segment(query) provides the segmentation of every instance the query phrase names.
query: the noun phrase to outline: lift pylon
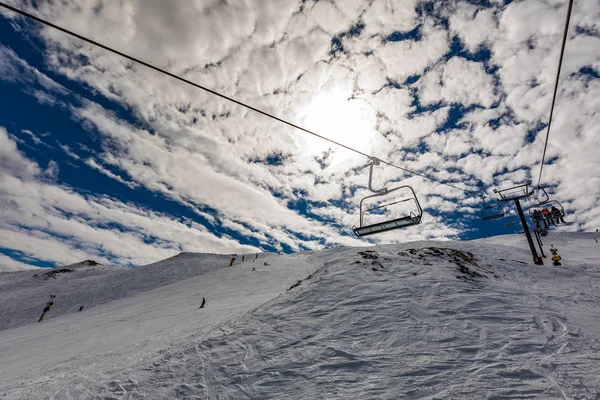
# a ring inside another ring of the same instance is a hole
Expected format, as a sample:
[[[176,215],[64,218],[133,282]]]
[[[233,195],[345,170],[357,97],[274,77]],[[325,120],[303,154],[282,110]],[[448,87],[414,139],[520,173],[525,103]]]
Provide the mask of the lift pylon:
[[[536,249],[524,214],[520,203],[520,199],[530,197],[534,192],[530,187],[532,182],[528,181],[527,183],[500,190],[494,189],[494,192],[500,197],[496,200],[503,202],[514,201],[518,213],[533,257],[534,264],[539,265],[543,265],[543,258],[539,256]]]

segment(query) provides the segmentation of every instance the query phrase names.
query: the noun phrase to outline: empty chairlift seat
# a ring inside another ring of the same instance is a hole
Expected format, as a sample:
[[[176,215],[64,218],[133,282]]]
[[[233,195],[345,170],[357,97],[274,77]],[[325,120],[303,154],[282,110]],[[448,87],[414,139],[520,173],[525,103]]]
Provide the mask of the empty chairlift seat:
[[[481,213],[483,221],[487,221],[497,219],[505,217],[505,213],[503,209],[499,205],[491,204],[485,200],[486,198],[484,195],[482,198],[482,204],[483,202]]]
[[[407,227],[417,225],[421,223],[423,213],[420,204],[412,187],[405,185],[366,197],[361,200],[360,207],[360,226],[354,226],[353,230],[356,235],[360,237],[369,235]],[[396,218],[369,224],[365,223],[365,215],[371,215],[377,211],[389,209],[402,203],[408,202],[414,203],[414,210],[412,210],[406,215]],[[383,196],[402,189],[406,189],[410,191],[411,197],[389,203],[376,206],[375,207],[365,208],[364,201],[371,198]]]
[[[353,231],[357,236],[361,237],[416,225],[421,223],[423,212],[414,190],[410,186],[406,185],[390,189],[385,188],[378,190],[372,189],[372,176],[373,166],[378,164],[378,159],[373,159],[370,164],[369,183],[369,188],[374,194],[364,197],[360,203],[360,215],[359,226],[354,226]],[[374,223],[366,223],[366,217],[374,215],[383,215],[386,211],[400,207],[407,203],[411,203],[410,211],[404,210],[406,215]],[[387,196],[401,190],[406,191],[408,197],[395,201],[374,206],[369,206],[365,205],[365,200],[374,198]]]

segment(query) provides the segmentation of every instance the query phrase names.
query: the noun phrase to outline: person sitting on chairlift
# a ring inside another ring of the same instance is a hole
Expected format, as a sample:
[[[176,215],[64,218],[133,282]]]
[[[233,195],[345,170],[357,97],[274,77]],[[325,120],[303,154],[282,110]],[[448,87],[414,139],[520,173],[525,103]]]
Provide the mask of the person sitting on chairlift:
[[[557,208],[558,207],[552,206],[551,211],[552,214],[556,220],[556,224],[559,224],[561,221],[564,225],[565,222],[563,217],[563,213]]]
[[[532,217],[535,224],[538,229],[540,228],[540,221],[542,220],[542,216],[540,211],[538,209],[534,209],[532,213]]]
[[[542,211],[542,215],[544,218],[544,222],[546,227],[548,227],[550,222],[554,225],[556,225],[553,219],[552,218],[552,213],[548,208],[544,208]]]

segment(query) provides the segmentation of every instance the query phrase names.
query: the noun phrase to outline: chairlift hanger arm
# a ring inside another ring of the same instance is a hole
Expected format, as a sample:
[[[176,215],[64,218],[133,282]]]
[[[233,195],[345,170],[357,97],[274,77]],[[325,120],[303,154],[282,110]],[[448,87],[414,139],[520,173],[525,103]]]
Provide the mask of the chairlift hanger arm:
[[[539,203],[536,205],[542,205],[548,203],[550,200],[549,196],[544,187],[540,186],[538,186],[538,189],[542,189],[541,190],[545,199],[542,201],[540,201],[538,197],[535,197],[535,200]]]
[[[373,168],[375,165],[379,165],[380,161],[380,160],[374,157],[370,160],[369,167],[369,178],[368,187],[370,191],[379,194],[384,194],[388,193],[388,189],[384,187],[381,189],[377,190],[372,187]]]

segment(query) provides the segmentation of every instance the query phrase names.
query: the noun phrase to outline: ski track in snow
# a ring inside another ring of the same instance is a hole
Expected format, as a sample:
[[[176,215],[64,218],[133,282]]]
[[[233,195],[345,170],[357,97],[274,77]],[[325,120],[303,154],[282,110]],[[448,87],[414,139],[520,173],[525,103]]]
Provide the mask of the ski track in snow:
[[[263,256],[272,266],[249,262],[229,268],[208,268],[198,276],[94,307],[87,313],[68,314],[42,324],[31,324],[0,332],[0,375],[11,380],[0,383],[0,398],[189,399],[400,399],[600,399],[600,249],[590,234],[553,234],[564,261],[563,267],[533,266],[522,235],[508,236],[469,242],[420,242],[365,248],[345,248],[283,256]],[[197,310],[199,292],[207,298],[207,309]],[[98,331],[97,346],[82,338]],[[190,255],[184,258],[198,262],[208,255]],[[71,344],[74,349],[59,355]],[[133,324],[139,330],[127,331]]]

